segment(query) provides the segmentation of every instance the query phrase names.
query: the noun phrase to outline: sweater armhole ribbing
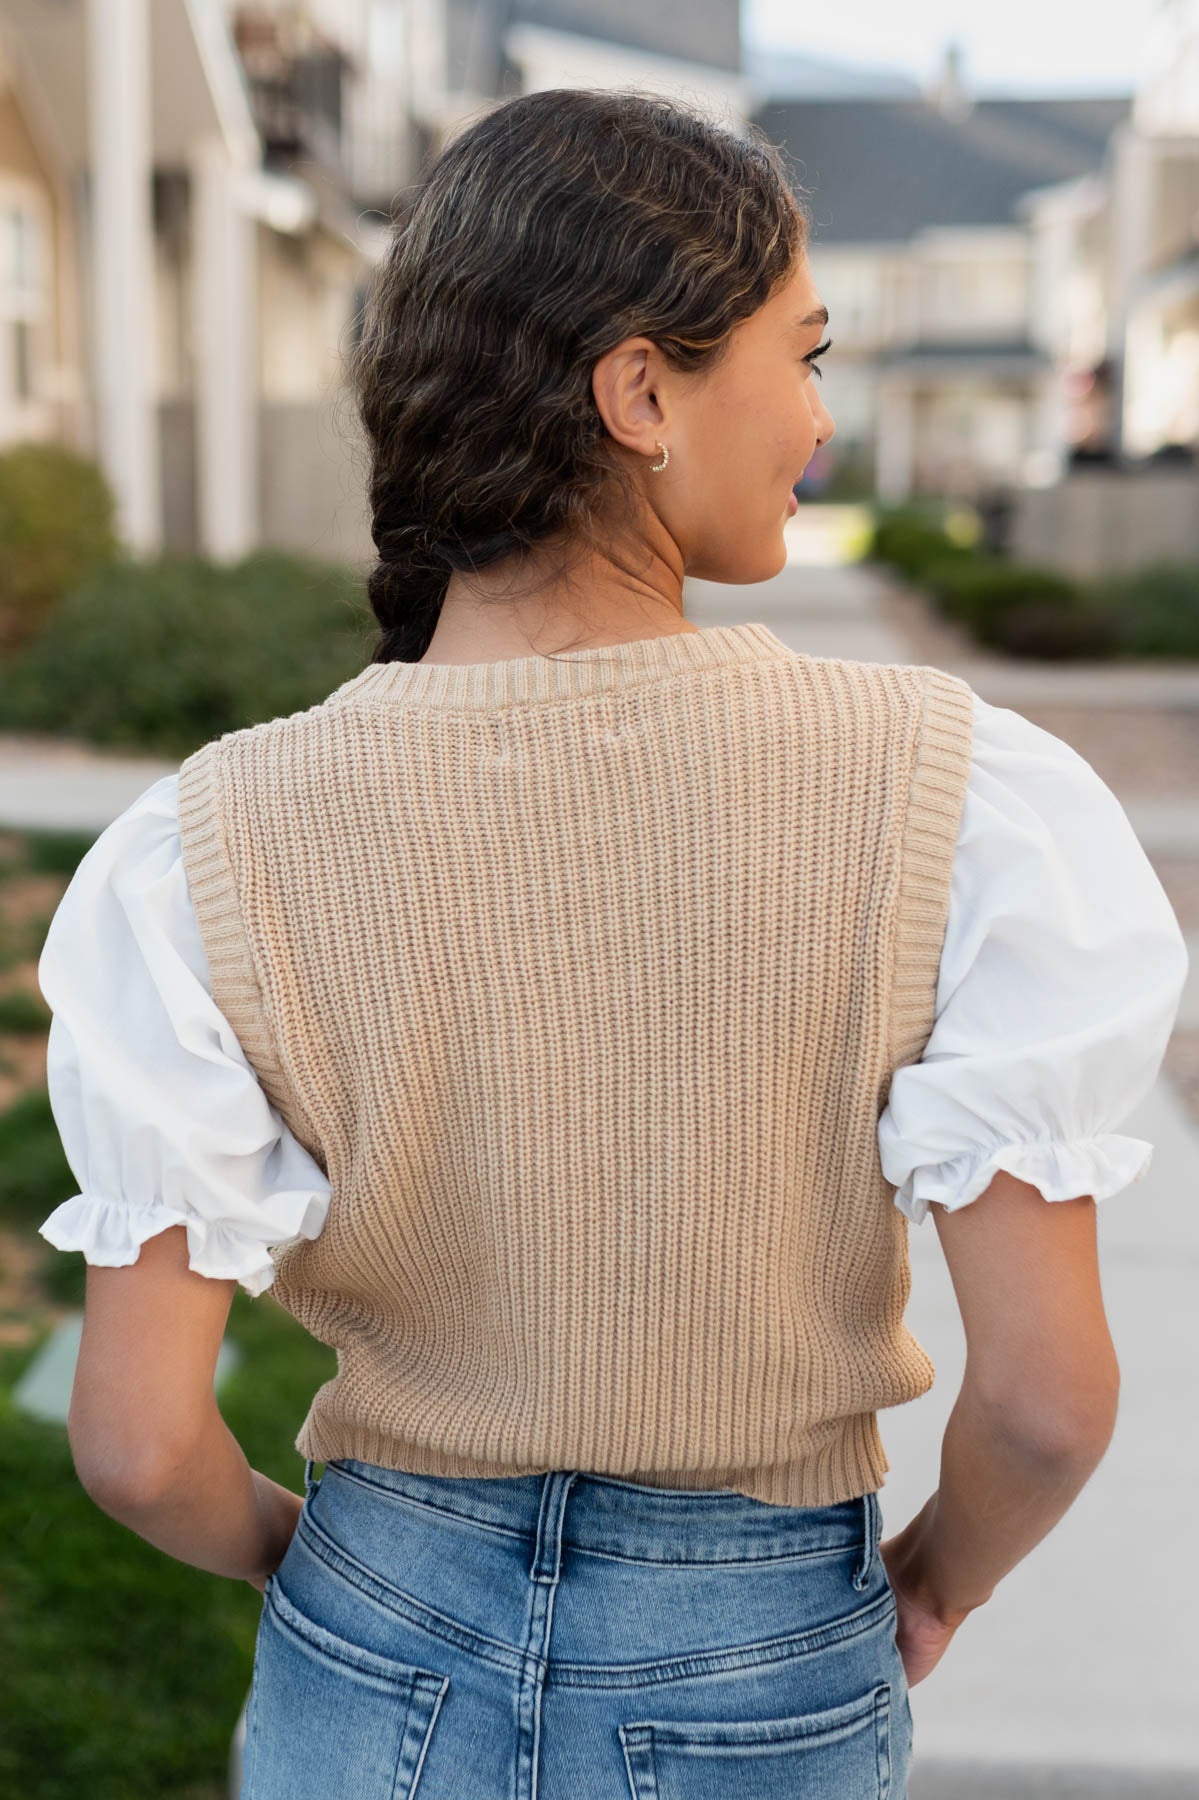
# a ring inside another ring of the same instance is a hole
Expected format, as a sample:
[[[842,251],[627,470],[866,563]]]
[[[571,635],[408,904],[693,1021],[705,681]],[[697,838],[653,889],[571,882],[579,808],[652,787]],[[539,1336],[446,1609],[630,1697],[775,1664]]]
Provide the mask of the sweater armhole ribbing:
[[[973,691],[966,682],[932,666],[922,668],[923,702],[917,734],[907,808],[898,901],[898,921],[891,1010],[891,1060],[893,1069],[918,1060],[933,1030],[940,961],[947,927],[953,864],[971,765],[973,742]]]
[[[281,1057],[243,921],[237,883],[223,823],[219,740],[212,740],[183,761],[179,771],[177,804],[181,852],[191,900],[208,961],[212,998],[229,1023],[269,1100],[290,1123],[298,1117],[304,1121],[301,1136],[306,1148],[323,1162],[319,1136]]]

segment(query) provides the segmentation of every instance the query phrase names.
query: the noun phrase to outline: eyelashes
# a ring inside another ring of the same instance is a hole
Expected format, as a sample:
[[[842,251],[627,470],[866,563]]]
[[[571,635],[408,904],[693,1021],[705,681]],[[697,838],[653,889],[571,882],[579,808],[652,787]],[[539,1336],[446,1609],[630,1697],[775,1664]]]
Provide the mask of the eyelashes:
[[[830,338],[807,355],[804,360],[812,367],[815,376],[820,377],[822,373],[815,359],[819,358],[832,346],[833,340]]]

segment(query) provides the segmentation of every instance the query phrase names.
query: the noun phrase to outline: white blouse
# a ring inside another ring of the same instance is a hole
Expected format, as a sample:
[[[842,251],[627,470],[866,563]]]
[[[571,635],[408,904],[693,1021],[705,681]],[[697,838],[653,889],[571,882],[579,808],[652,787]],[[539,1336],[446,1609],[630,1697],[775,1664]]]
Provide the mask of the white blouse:
[[[956,850],[932,1032],[921,1060],[895,1072],[877,1130],[881,1167],[902,1213],[918,1225],[934,1200],[952,1210],[976,1200],[1000,1168],[1035,1186],[1050,1201],[1091,1194],[1098,1202],[1142,1178],[1154,1146],[1115,1130],[1155,1083],[1180,1005],[1189,962],[1179,922],[1123,808],[1089,763],[1061,739],[975,694],[972,764]],[[80,1192],[62,1202],[38,1229],[51,1243],[105,1267],[132,1264],[145,1240],[174,1223],[186,1225],[190,1267],[259,1295],[275,1278],[270,1247],[320,1235],[330,1203],[329,1181],[269,1103],[228,1022],[215,1004],[181,859],[176,810],[177,774],[156,781],[99,835],[79,864],[53,917],[38,965],[39,988],[52,1011],[47,1060],[50,1104]]]

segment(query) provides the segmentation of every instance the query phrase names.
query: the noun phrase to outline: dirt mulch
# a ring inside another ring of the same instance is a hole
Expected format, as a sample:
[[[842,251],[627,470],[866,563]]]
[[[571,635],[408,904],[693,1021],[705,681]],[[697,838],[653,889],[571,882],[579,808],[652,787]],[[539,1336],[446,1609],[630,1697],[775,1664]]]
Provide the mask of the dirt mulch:
[[[0,995],[26,993],[44,1006],[37,980],[37,964],[40,954],[44,923],[55,910],[68,882],[62,874],[19,873],[8,876],[0,885],[0,940],[7,954],[13,947],[26,952],[0,971]],[[1,1032],[0,1037],[0,1112],[12,1104],[22,1093],[45,1084],[46,1038],[43,1032]],[[18,860],[22,850],[18,834],[0,833],[0,859]]]
[[[54,1325],[77,1309],[49,1301],[38,1280],[36,1271],[47,1245],[33,1227],[23,1231],[4,1225],[0,1230],[0,1347],[23,1347],[34,1342],[47,1326]]]

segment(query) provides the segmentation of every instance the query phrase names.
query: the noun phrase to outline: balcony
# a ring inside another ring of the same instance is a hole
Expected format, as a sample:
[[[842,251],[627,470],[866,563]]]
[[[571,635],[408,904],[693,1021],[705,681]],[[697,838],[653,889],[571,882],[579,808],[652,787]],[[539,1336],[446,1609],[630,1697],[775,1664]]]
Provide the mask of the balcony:
[[[280,10],[264,6],[236,6],[229,17],[232,33],[241,60],[268,166],[294,165],[297,160],[315,163],[325,172],[345,177],[343,82],[351,63],[344,50],[325,36],[308,17],[303,6]]]

